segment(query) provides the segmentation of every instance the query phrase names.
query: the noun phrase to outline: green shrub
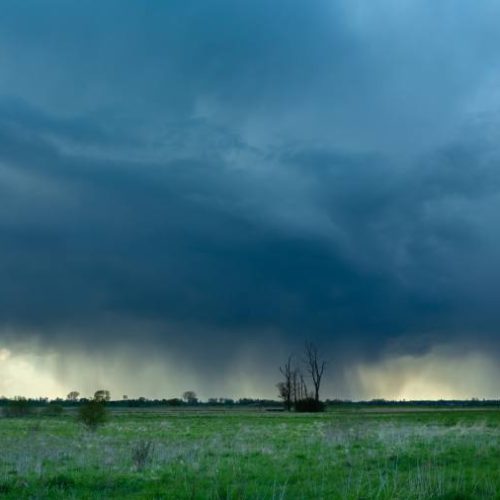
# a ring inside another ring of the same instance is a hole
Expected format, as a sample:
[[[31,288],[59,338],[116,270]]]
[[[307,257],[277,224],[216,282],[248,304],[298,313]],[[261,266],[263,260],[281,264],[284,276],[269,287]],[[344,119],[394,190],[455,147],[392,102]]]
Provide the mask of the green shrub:
[[[151,455],[154,449],[154,445],[152,441],[146,441],[138,441],[132,449],[132,459],[134,466],[137,471],[142,471],[151,460]]]
[[[46,480],[47,487],[54,488],[64,490],[75,486],[76,482],[74,478],[64,473],[57,474],[59,475],[51,477]]]
[[[82,404],[78,409],[78,414],[77,418],[88,430],[95,431],[97,427],[105,423],[108,418],[108,413],[105,400],[93,399]]]
[[[184,404],[182,400],[178,398],[174,398],[166,400],[166,404],[170,406],[181,406]]]
[[[325,405],[322,401],[317,401],[313,398],[307,398],[299,400],[295,403],[294,407],[297,412],[323,412],[325,409]]]
[[[59,416],[63,414],[64,412],[64,408],[60,404],[54,403],[52,402],[44,408],[43,413],[44,415],[51,416]]]

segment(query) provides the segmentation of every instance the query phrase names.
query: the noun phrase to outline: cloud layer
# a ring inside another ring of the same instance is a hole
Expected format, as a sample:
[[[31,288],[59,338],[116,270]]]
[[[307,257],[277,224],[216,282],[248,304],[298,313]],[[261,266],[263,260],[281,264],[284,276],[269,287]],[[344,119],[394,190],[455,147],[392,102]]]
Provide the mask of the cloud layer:
[[[153,352],[176,353],[199,374],[223,378],[243,349],[253,353],[252,367],[274,363],[308,337],[318,342],[339,366],[380,359],[397,344],[396,356],[428,353],[436,345],[473,345],[478,352],[498,353],[498,316],[500,179],[498,145],[500,97],[497,19],[500,13],[497,2],[375,2],[339,1],[169,2],[163,6],[113,2],[4,2],[0,27],[0,320],[5,343],[36,340],[51,349],[126,349],[146,343],[144,357]],[[275,357],[263,354],[270,339],[276,343]]]

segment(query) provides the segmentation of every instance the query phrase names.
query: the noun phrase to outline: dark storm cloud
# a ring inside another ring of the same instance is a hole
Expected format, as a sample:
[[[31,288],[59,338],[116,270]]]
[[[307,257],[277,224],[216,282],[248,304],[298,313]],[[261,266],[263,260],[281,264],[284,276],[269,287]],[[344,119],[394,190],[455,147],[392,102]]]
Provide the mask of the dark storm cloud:
[[[482,248],[480,228],[463,219],[469,205],[488,198],[497,188],[496,161],[482,166],[481,151],[459,152],[466,162],[457,161],[449,150],[415,171],[401,173],[377,157],[310,151],[277,153],[276,167],[261,182],[275,186],[264,188],[249,171],[235,171],[221,159],[214,156],[213,161],[179,160],[163,164],[108,161],[66,156],[42,140],[33,140],[32,131],[2,128],[0,150],[6,166],[28,180],[7,191],[4,199],[9,209],[2,217],[2,315],[7,323],[52,326],[98,320],[106,314],[201,325],[211,328],[275,328],[294,337],[307,335],[334,336],[354,332],[378,345],[387,335],[449,327],[463,316],[459,302],[482,291],[468,289],[469,273],[460,272],[450,255],[463,265],[463,258],[473,262]],[[322,225],[308,232],[303,229],[307,223],[299,220],[311,207],[294,206],[297,194],[302,194],[324,218]],[[473,182],[466,170],[472,165],[483,169],[482,182]],[[289,178],[297,177],[300,186],[286,187]],[[295,220],[282,219],[281,212],[297,214]],[[487,280],[481,286],[490,294]],[[455,208],[448,211],[448,199]]]
[[[200,113],[209,115],[212,121],[228,124],[234,132],[243,130],[252,135],[288,140],[329,141],[339,146],[401,149],[442,139],[456,122],[463,98],[475,93],[497,62],[498,31],[495,22],[500,10],[494,2],[484,2],[480,8],[465,2],[405,2],[404,6],[386,0],[367,6],[364,2],[320,1],[235,2],[221,0],[210,2],[189,1],[141,5],[130,2],[108,2],[96,6],[94,2],[3,2],[1,27],[4,76],[0,90],[8,95],[13,93],[55,112],[100,114],[110,126],[133,129],[137,136],[142,131],[148,138],[160,136],[165,124]]]
[[[121,343],[124,332],[111,329],[103,336],[102,325],[114,317],[117,323],[151,322],[151,345],[166,346],[207,335],[211,344],[229,350],[257,332],[276,332],[293,345],[308,336],[329,343],[355,342],[373,356],[394,338],[415,352],[414,334],[426,334],[430,345],[438,339],[452,340],[475,333],[478,342],[495,343],[500,321],[496,288],[500,272],[498,261],[499,153],[491,137],[499,129],[495,114],[477,114],[500,104],[489,86],[495,75],[497,35],[492,18],[500,12],[492,1],[474,6],[464,2],[407,2],[407,7],[381,0],[377,9],[358,2],[169,2],[163,5],[116,2],[34,2],[4,2],[0,26],[0,55],[4,63],[0,83],[0,314],[2,325],[22,331],[36,331],[48,341],[66,329],[76,342]],[[126,342],[143,339],[139,330]]]

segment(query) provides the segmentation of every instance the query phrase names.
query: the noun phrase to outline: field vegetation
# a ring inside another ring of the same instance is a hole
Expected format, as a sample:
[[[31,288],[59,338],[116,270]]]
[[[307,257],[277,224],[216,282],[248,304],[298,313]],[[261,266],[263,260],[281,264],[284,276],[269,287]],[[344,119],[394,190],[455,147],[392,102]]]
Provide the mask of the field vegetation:
[[[34,412],[20,419],[12,416],[0,418],[0,497],[8,499],[31,498],[95,498],[264,499],[430,499],[500,498],[500,412],[497,408],[456,409],[366,408],[329,410],[324,413],[304,414],[250,410],[214,409],[205,407],[163,410],[152,408],[141,411],[113,410],[106,422],[91,431],[77,419],[77,412],[67,408],[62,415]]]

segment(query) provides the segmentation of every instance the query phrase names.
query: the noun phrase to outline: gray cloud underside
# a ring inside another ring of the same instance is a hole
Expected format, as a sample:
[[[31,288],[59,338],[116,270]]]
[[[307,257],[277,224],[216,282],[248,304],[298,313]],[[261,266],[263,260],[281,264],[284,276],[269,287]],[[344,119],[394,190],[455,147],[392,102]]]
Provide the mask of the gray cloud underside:
[[[497,105],[500,101],[491,88],[499,60],[496,23],[500,10],[496,3],[440,2],[378,2],[378,9],[355,2],[168,2],[164,6],[54,2],[5,2],[0,27],[2,74],[0,81],[0,315],[3,326],[38,333],[48,341],[68,331],[65,341],[111,343],[123,341],[123,331],[110,329],[103,336],[102,325],[109,321],[153,324],[150,344],[170,346],[184,335],[229,350],[257,332],[275,331],[293,343],[308,336],[329,343],[357,342],[372,356],[396,338],[412,351],[423,347],[410,339],[423,334],[423,344],[457,339],[497,346],[500,323],[498,285],[500,277],[498,223],[500,184]],[[142,340],[139,326],[127,341]]]

